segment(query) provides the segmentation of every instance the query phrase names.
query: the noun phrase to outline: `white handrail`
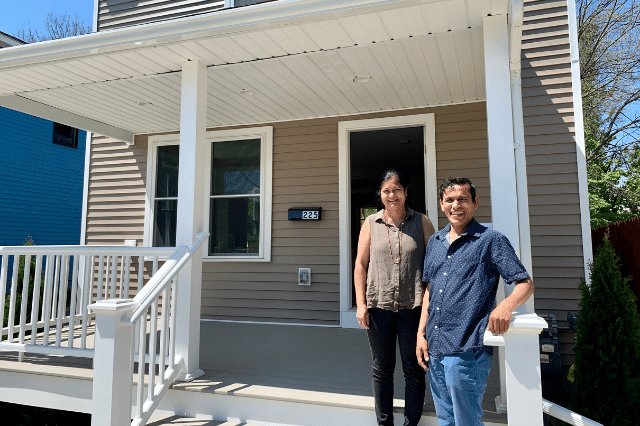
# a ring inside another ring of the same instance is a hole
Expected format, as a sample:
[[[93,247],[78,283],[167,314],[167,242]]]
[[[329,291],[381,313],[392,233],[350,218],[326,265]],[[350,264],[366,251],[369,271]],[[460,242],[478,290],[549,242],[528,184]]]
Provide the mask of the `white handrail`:
[[[179,247],[171,257],[167,260],[163,266],[153,277],[142,290],[132,301],[139,304],[130,319],[126,320],[133,324],[159,295],[163,290],[171,281],[184,265],[184,264],[190,260],[194,252],[200,248],[208,238],[209,233],[197,233],[198,240],[189,250],[186,246]]]
[[[544,399],[542,401],[542,406],[543,412],[553,417],[575,426],[603,426],[602,424],[592,420],[554,403]]]
[[[34,245],[32,246],[0,246],[0,255],[4,254],[19,255],[54,255],[62,252],[66,255],[104,255],[163,256],[168,256],[175,252],[175,247],[142,247],[120,246],[77,245],[41,246]]]

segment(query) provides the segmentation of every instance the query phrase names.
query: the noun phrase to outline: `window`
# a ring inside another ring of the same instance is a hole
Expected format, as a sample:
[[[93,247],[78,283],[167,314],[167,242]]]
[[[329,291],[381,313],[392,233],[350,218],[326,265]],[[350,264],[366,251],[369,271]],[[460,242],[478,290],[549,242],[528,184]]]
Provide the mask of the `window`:
[[[208,177],[203,196],[205,200],[205,220],[210,234],[208,247],[203,257],[210,260],[270,261],[272,130],[271,126],[252,129],[207,132],[207,150],[200,160]],[[149,162],[147,193],[154,196],[148,198],[145,233],[145,244],[156,246],[176,246],[179,153],[178,134],[149,137]]]
[[[153,212],[154,210],[153,223],[153,246],[158,247],[171,247],[176,245],[177,204],[178,184],[179,145],[163,145],[157,147],[157,164]]]
[[[210,199],[209,208],[210,227],[209,250],[209,256],[230,255],[257,255],[259,251],[260,205],[260,139],[241,140],[212,142]]]
[[[78,143],[78,130],[72,127],[58,123],[53,123],[53,135],[52,140],[54,144],[60,145],[72,148],[77,149]]]

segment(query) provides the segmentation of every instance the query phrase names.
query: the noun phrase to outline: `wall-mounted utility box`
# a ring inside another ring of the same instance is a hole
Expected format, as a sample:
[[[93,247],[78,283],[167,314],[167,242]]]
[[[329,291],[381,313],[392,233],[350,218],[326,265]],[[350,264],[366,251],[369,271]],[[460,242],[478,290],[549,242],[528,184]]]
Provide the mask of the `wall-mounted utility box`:
[[[288,208],[288,220],[321,220],[321,207],[299,207],[301,208],[295,207],[297,208]]]
[[[309,268],[299,268],[298,279],[298,283],[299,285],[310,286],[311,284],[311,269]]]

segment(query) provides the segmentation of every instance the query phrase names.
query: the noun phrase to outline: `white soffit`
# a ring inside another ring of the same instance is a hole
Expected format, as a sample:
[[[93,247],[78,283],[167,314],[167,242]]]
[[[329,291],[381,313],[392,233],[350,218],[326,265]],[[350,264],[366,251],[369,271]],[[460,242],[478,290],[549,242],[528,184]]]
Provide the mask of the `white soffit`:
[[[16,96],[68,112],[70,117],[81,117],[134,134],[177,130],[179,126],[181,65],[186,60],[202,60],[208,67],[209,94],[207,124],[211,127],[340,115],[473,101],[485,98],[482,34],[482,17],[491,14],[508,14],[509,5],[506,0],[460,0],[432,1],[406,0],[358,1],[282,0],[249,7],[220,11],[205,15],[0,50],[0,106],[4,96]],[[356,76],[372,77],[367,84],[353,83]],[[253,92],[253,96],[239,96],[241,90]]]

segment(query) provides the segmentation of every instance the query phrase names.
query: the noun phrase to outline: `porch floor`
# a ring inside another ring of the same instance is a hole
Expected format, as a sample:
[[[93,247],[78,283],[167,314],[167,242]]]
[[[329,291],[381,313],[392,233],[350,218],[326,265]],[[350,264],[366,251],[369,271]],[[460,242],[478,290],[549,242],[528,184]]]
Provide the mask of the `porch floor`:
[[[369,408],[373,407],[371,384],[371,357],[365,330],[302,326],[201,321],[200,367],[206,374],[190,383],[176,383],[172,386],[175,391],[181,391],[241,396],[334,406]],[[26,354],[24,362],[18,364],[16,352],[0,352],[0,369],[70,377],[87,378],[92,376],[92,359]],[[494,400],[499,391],[499,375],[495,356],[484,399],[485,422],[507,424],[506,414],[496,414]],[[404,382],[398,354],[396,365],[395,394],[397,411],[402,412],[404,393]],[[433,402],[427,388],[425,403],[425,414],[433,417]]]

